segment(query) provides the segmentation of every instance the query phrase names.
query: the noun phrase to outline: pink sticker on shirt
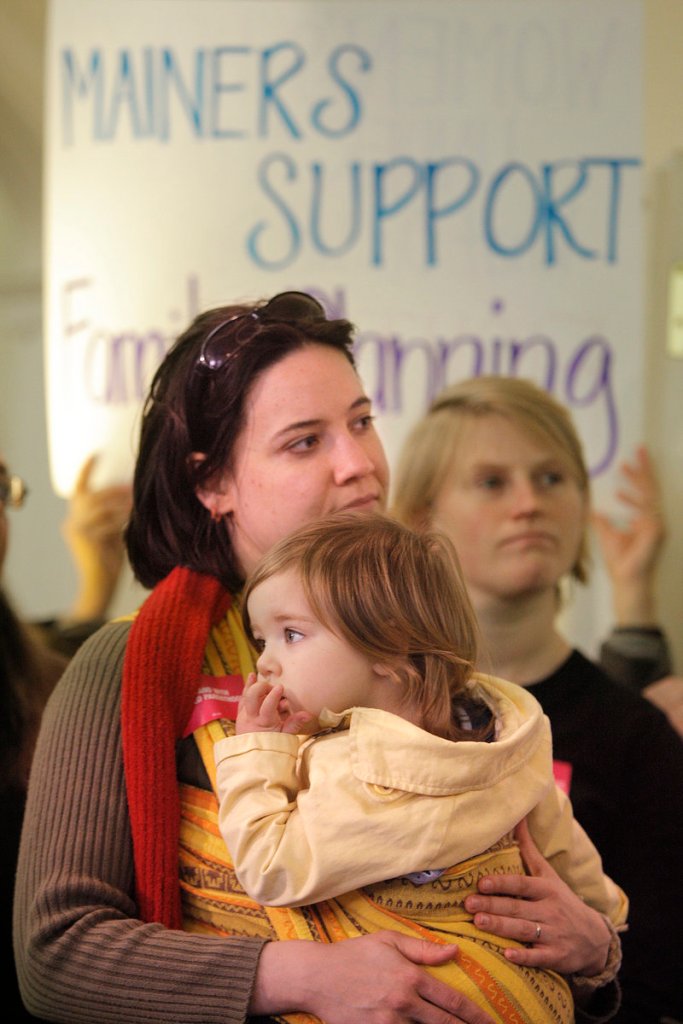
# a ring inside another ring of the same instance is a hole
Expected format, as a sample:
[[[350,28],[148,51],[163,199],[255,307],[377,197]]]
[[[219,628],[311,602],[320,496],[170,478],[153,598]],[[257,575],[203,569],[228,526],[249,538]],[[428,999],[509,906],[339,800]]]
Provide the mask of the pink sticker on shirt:
[[[235,675],[218,677],[202,675],[195,699],[194,707],[183,736],[185,738],[193,733],[199,727],[219,718],[236,719],[238,701],[242,693],[244,685],[243,676]]]
[[[564,761],[553,760],[553,772],[556,784],[567,795],[569,795],[572,775],[572,764]]]

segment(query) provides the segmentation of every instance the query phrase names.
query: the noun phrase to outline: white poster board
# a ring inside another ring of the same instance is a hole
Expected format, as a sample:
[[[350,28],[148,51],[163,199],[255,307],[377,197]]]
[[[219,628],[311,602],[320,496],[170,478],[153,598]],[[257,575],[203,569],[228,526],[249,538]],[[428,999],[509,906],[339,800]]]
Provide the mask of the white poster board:
[[[477,373],[507,373],[534,378],[571,408],[583,438],[599,499],[612,491],[615,468],[642,436],[641,3],[624,0],[270,0],[51,0],[47,52],[45,311],[48,412],[52,476],[57,493],[67,495],[85,455],[99,449],[102,480],[130,477],[141,399],[159,358],[198,310],[241,298],[257,298],[290,288],[314,291],[332,311],[359,325],[357,359],[392,463],[412,422],[444,384]]]

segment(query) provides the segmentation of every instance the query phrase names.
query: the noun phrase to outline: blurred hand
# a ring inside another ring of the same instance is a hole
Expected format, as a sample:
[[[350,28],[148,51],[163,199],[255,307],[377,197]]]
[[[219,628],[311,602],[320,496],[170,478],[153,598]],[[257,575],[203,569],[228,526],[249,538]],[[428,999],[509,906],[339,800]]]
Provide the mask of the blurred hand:
[[[63,535],[73,558],[79,581],[77,594],[69,614],[69,620],[82,621],[104,617],[112,598],[124,564],[125,554],[123,531],[129,516],[132,502],[132,488],[128,485],[115,485],[93,490],[90,482],[97,456],[93,455],[86,460],[79,473],[62,528]]]
[[[652,625],[656,623],[654,588],[656,570],[665,535],[665,526],[662,516],[660,489],[652,462],[645,447],[639,446],[634,461],[622,464],[621,471],[629,488],[617,490],[617,498],[633,513],[627,526],[621,526],[605,515],[595,512],[592,518],[603,558],[611,581],[615,614],[618,625]]]

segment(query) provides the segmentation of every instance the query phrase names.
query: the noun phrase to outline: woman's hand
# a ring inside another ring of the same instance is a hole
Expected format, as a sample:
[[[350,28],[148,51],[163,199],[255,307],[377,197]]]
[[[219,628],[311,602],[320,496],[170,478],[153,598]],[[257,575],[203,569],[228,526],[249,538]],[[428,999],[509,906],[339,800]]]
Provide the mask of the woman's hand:
[[[530,875],[507,875],[483,878],[479,884],[480,895],[466,897],[465,906],[474,916],[474,923],[484,931],[531,945],[506,950],[505,955],[510,961],[527,966],[549,968],[565,974],[597,975],[604,969],[609,952],[610,932],[602,916],[584,903],[558,875],[536,848],[525,821],[517,827],[516,834],[522,855]]]
[[[622,464],[621,472],[629,488],[617,490],[617,497],[632,513],[629,524],[621,526],[604,514],[594,513],[592,519],[604,561],[611,581],[616,620],[622,626],[651,624],[656,623],[654,591],[655,575],[665,535],[665,526],[662,516],[660,490],[654,467],[644,446],[639,446],[634,462]]]
[[[91,477],[97,457],[92,455],[82,466],[69,503],[67,515],[62,527],[63,536],[71,553],[78,577],[78,592],[68,616],[69,621],[85,621],[104,617],[114,594],[125,560],[123,532],[130,513],[132,502],[132,488],[128,485],[114,485],[99,489],[91,488]]]
[[[313,1013],[328,1024],[488,1024],[493,1024],[491,1017],[468,999],[425,971],[423,965],[435,966],[457,958],[457,947],[417,939],[389,931],[381,931],[374,934],[327,945],[303,941],[271,942],[265,946],[260,959],[250,1011],[254,1016],[298,1010]]]

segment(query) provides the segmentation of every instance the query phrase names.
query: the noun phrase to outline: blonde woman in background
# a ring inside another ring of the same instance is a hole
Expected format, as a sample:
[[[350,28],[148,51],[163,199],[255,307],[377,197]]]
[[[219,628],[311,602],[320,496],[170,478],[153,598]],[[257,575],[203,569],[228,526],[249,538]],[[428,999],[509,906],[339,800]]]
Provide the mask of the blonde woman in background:
[[[631,900],[630,925],[623,941],[621,1024],[657,1024],[665,1018],[683,1020],[683,987],[680,982],[680,965],[683,961],[683,876],[679,868],[683,840],[683,743],[662,712],[612,679],[568,643],[557,627],[561,581],[571,576],[581,584],[588,580],[587,530],[590,516],[589,479],[581,445],[568,412],[544,391],[527,381],[504,377],[483,377],[458,383],[440,394],[406,441],[395,476],[393,510],[409,526],[442,530],[454,542],[483,636],[480,668],[531,689],[551,721],[557,775],[569,792],[575,814],[599,850],[607,873],[623,888]],[[480,895],[467,901],[479,926],[494,930],[502,924],[500,915],[491,915],[488,897]]]

